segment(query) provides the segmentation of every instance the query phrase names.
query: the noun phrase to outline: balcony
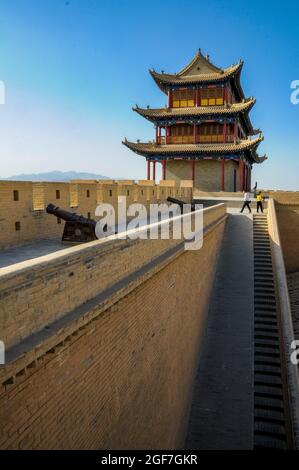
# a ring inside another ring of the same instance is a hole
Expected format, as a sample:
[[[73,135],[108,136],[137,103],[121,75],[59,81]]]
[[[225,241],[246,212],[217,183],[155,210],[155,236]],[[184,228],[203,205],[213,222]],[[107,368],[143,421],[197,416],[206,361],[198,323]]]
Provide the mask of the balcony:
[[[213,135],[197,135],[194,141],[194,135],[170,136],[167,137],[167,144],[191,144],[195,143],[199,144],[220,143],[234,143],[236,139],[235,139],[234,135],[226,135],[224,140],[223,134]],[[160,136],[162,137],[158,137],[157,143],[165,146],[166,142],[165,136]]]

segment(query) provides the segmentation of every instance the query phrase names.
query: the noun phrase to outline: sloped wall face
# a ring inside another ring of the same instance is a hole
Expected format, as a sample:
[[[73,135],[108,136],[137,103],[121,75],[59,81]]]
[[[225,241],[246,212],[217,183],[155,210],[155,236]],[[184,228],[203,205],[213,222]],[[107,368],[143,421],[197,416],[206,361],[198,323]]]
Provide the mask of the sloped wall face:
[[[55,334],[52,325],[48,331],[49,338],[44,333],[42,343],[35,346],[31,345],[32,351],[12,361],[5,369],[6,376],[0,374],[0,448],[29,449],[54,448],[87,449],[182,448],[184,441],[194,374],[207,314],[209,298],[214,277],[217,254],[220,247],[224,225],[224,208],[210,210],[214,220],[219,222],[205,235],[203,247],[196,251],[182,251],[171,256],[169,260],[153,266],[147,274],[140,272],[135,281],[131,278],[130,290],[126,291],[125,287],[112,288],[110,295],[99,307],[96,302],[82,304],[86,314],[79,313],[70,323],[62,323]],[[124,264],[119,253],[119,267]]]
[[[286,269],[287,273],[291,273],[299,271],[299,205],[288,205],[276,204],[276,210],[278,222]]]
[[[299,271],[299,196],[299,192],[277,191],[265,191],[265,193],[269,194],[275,201],[276,212],[280,235],[284,258],[286,271],[287,273],[291,273]]]

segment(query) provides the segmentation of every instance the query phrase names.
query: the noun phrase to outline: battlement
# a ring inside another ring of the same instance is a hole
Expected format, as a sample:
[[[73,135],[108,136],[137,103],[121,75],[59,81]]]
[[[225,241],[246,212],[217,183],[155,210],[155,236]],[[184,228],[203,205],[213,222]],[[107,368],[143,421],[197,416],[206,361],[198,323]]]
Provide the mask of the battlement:
[[[5,248],[36,240],[61,237],[63,226],[60,220],[49,216],[45,211],[47,205],[51,202],[67,210],[74,210],[87,218],[94,218],[97,205],[101,203],[112,203],[117,216],[117,206],[118,196],[127,196],[127,205],[137,202],[142,203],[147,206],[151,203],[165,202],[168,196],[179,197],[190,203],[193,193],[193,186],[192,181],[186,180],[179,183],[171,180],[165,180],[156,185],[153,181],[141,180],[137,182],[130,180],[73,180],[68,183],[60,182],[36,182],[14,181],[0,181],[0,248]]]

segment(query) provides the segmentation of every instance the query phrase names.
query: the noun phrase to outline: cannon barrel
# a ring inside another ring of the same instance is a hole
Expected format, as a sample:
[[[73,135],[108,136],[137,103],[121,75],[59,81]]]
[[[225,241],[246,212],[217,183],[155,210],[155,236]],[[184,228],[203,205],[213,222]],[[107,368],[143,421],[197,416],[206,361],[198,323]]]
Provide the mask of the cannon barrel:
[[[89,219],[75,213],[69,212],[56,206],[55,205],[50,203],[46,208],[46,212],[55,216],[67,222],[74,222],[80,224],[88,224],[94,227],[96,226],[96,221],[92,219]]]
[[[95,220],[84,217],[75,213],[69,212],[54,205],[50,203],[46,208],[47,213],[55,216],[59,219],[61,219],[65,221],[64,231],[62,237],[62,242],[73,243],[83,243],[95,240],[97,239],[96,232],[96,226],[97,222]]]

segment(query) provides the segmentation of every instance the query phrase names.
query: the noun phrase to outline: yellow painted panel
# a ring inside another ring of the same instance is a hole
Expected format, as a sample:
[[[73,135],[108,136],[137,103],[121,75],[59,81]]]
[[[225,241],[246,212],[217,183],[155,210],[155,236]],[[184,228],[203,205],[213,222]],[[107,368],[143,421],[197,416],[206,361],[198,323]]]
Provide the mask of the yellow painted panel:
[[[207,106],[208,104],[208,100],[206,99],[202,99],[201,102],[201,106]]]
[[[188,100],[188,107],[194,107],[194,104],[195,106],[194,100]]]
[[[187,107],[187,100],[181,100],[180,102],[180,106],[183,107]]]
[[[216,100],[216,104],[219,105],[223,105],[223,98],[217,98]]]
[[[180,107],[180,101],[179,100],[175,100],[174,102],[173,100],[173,106],[174,108],[179,107]]]
[[[216,104],[216,102],[215,98],[211,98],[207,101],[209,101],[209,106],[212,106]]]

